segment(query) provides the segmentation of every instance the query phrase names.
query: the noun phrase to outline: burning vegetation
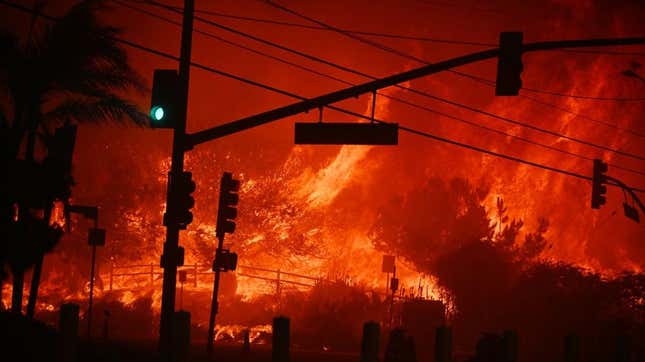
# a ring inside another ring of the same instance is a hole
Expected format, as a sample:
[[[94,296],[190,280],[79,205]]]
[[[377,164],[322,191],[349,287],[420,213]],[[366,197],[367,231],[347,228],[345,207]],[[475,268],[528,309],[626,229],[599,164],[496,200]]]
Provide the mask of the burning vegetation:
[[[181,235],[180,244],[187,250],[177,290],[177,307],[192,312],[193,339],[206,339],[213,274],[211,270],[216,245],[217,181],[224,170],[232,170],[241,181],[238,228],[225,243],[240,256],[237,272],[223,274],[216,340],[239,343],[247,329],[252,343],[269,343],[271,317],[287,314],[293,321],[293,343],[304,348],[352,351],[360,344],[362,322],[373,319],[390,328],[402,322],[405,301],[441,301],[447,323],[453,327],[457,350],[471,351],[482,332],[518,331],[523,352],[543,361],[557,359],[563,336],[576,332],[586,341],[628,333],[634,340],[645,340],[645,236],[642,225],[624,219],[608,206],[599,214],[588,209],[589,184],[566,176],[407,134],[401,136],[400,147],[344,146],[295,146],[283,136],[292,131],[281,125],[273,125],[191,151],[186,158],[186,169],[192,172],[197,182],[195,220]],[[138,129],[121,129],[82,125],[74,161],[73,202],[100,205],[101,225],[107,229],[108,241],[98,252],[92,334],[108,333],[116,339],[153,339],[158,335],[163,270],[158,266],[165,236],[161,221],[169,166],[167,134]],[[503,136],[397,103],[378,95],[375,112],[381,118],[394,121],[535,162],[586,174],[592,169],[590,160],[565,156],[552,148],[601,158],[623,167],[610,170],[630,184],[642,186],[642,162],[624,154],[645,154],[639,117],[645,110],[645,102],[601,102],[528,93],[530,98],[496,99],[482,95],[485,88],[446,87],[448,74],[405,84],[450,99],[456,99],[498,117],[488,117],[434,102],[437,109],[504,132]],[[36,317],[54,325],[61,302],[87,303],[90,254],[85,234],[91,223],[79,216],[65,221],[55,217],[62,240],[45,256]],[[586,94],[591,97],[642,92],[644,86],[609,79],[622,68],[609,54],[573,55],[561,63],[562,54],[549,53],[527,56],[525,84],[537,89],[556,89],[558,93]],[[387,288],[388,276],[381,271],[382,255],[395,255],[400,288],[393,294]],[[373,99],[361,96],[344,104],[369,116]],[[505,120],[525,119],[533,126],[553,130],[566,137],[547,136]],[[573,142],[566,135],[625,151],[621,154]],[[387,88],[382,94],[413,99],[414,95],[397,88]],[[9,309],[12,287],[3,282],[2,308]],[[244,106],[231,100],[230,115],[239,116]],[[606,346],[591,346],[586,353],[607,354]],[[614,209],[621,197],[615,189],[608,192]],[[538,148],[518,138],[540,141],[552,149]],[[202,108],[190,110],[196,119],[209,114]],[[397,63],[383,68],[407,69],[414,65]],[[275,98],[268,98],[250,107],[259,107]],[[607,127],[596,120],[613,119]],[[308,84],[303,89],[313,92],[317,89]],[[566,13],[577,23],[579,15]],[[636,352],[645,355],[645,344]],[[195,129],[206,125],[197,120]],[[624,168],[637,169],[638,176]],[[224,104],[228,96],[218,94]],[[360,120],[342,115],[339,119]]]

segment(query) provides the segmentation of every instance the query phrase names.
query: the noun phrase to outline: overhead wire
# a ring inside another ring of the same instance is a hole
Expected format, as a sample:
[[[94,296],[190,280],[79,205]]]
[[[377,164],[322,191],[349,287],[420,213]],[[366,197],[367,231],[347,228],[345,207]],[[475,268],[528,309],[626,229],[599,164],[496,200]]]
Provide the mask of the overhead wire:
[[[467,109],[473,112],[479,113],[505,122],[533,129],[533,130],[593,147],[625,156],[645,161],[645,157],[626,152],[573,137],[514,120],[456,102],[405,86],[399,85],[395,85],[395,87],[426,97],[458,107]],[[378,79],[378,78],[345,66],[293,49],[242,31],[229,27],[205,18],[195,17],[195,19],[218,28],[253,40],[276,48],[344,71],[372,79]],[[172,11],[181,15],[182,11],[154,0],[142,0],[146,3]]]
[[[403,131],[457,146],[475,151],[539,168],[584,180],[591,181],[593,177],[531,161],[482,148],[439,136],[426,132],[403,126],[398,127]],[[213,68],[196,63],[191,62],[192,66],[255,86],[300,100],[307,100],[307,98],[284,90]],[[116,37],[108,37],[112,40],[149,53],[164,57],[168,59],[179,60],[179,57],[129,41]],[[328,108],[353,116],[382,123],[390,123],[387,121],[369,117],[362,114],[331,105],[327,105]],[[33,10],[18,4],[13,3],[5,0],[0,0],[1,3],[22,11],[34,14]],[[38,16],[54,21],[60,20],[55,17],[46,15],[38,12]],[[644,193],[645,189],[632,187],[627,187],[634,192]],[[621,187],[614,183],[607,183],[614,186]]]
[[[542,128],[523,122],[521,122],[489,112],[485,111],[460,103],[433,95],[427,92],[423,92],[406,87],[400,86],[398,87],[457,107],[462,108],[510,123],[544,133],[557,137],[566,139],[575,142],[612,152],[640,160],[645,160],[645,157],[602,145],[597,144],[570,136]],[[329,25],[287,8],[270,0],[263,1],[281,10],[283,10],[296,16],[301,17],[322,26],[326,26],[339,32],[339,30]],[[351,38],[379,48],[388,52],[389,47],[367,40],[357,36],[344,34]],[[396,54],[407,57],[411,57],[412,59],[422,63],[431,64],[424,60],[395,50]],[[369,78],[376,79],[375,77],[359,72],[352,70],[352,72]],[[471,77],[470,74],[465,76]]]
[[[593,158],[531,140],[527,138],[515,135],[462,118],[421,105],[408,101],[404,99],[378,92],[378,95],[415,108],[475,127],[494,133],[553,151],[589,161],[593,160]],[[307,72],[339,82],[343,84],[352,86],[357,84],[342,79],[301,65],[240,44],[236,43],[199,29],[194,29],[195,32],[228,44],[288,65]],[[111,0],[116,3],[130,9],[181,27],[181,23],[152,12],[130,5],[123,1],[119,0]],[[641,175],[645,175],[645,172],[640,171],[612,163],[607,164],[614,168]]]
[[[498,44],[463,40],[454,40],[429,37],[377,32],[343,29],[345,31],[349,33],[385,38],[409,40],[448,44],[487,47],[494,47]],[[230,14],[214,11],[199,9],[195,9],[196,13],[218,17],[233,19],[252,22],[307,29],[314,30],[333,31],[324,27],[320,26],[295,23],[271,19],[253,17]],[[163,4],[176,10],[183,11],[181,7],[174,6]],[[140,3],[145,3],[148,1],[142,0],[131,0],[129,1]]]
[[[366,31],[347,29],[341,29],[344,31],[355,34],[386,38],[427,42],[486,47],[495,47],[499,45],[495,43],[462,40],[446,39],[431,37]],[[289,22],[279,20],[231,14],[208,10],[199,9],[195,9],[196,13],[218,17],[258,23],[270,24],[280,26],[293,27],[314,30],[331,31],[330,29],[320,26]],[[558,51],[574,53],[585,53],[614,55],[637,56],[645,56],[644,52],[605,51],[599,50],[559,49],[558,49],[553,51]],[[133,2],[146,3],[146,0],[129,0]],[[182,8],[177,6],[172,7],[177,10],[182,10]]]
[[[490,43],[467,41],[461,41],[395,34],[361,31],[345,29],[338,29],[352,34],[411,40],[441,43],[480,46],[489,46],[493,47],[499,45],[494,43]],[[228,14],[213,11],[203,10],[196,10],[196,12],[208,15],[262,23],[318,30],[335,31],[326,27],[281,21]],[[645,137],[645,134],[626,128],[592,118],[575,112],[569,109],[547,102],[536,99],[522,93],[520,97],[528,99],[548,107],[553,108],[608,127],[640,137]],[[606,54],[611,55],[645,56],[645,53],[637,52],[605,51],[597,50],[565,49],[558,49],[557,51],[572,53]],[[459,72],[458,75],[482,82],[490,86],[494,86],[495,82],[463,72]],[[592,99],[588,97],[559,93],[549,92],[546,94],[585,99]],[[529,88],[523,88],[530,92],[542,93],[542,91]],[[129,0],[140,3],[148,3],[148,1],[142,0]],[[181,10],[181,7],[172,7],[177,10]],[[594,97],[599,101],[603,98]],[[611,100],[611,98],[606,98],[603,100]]]
[[[600,145],[563,134],[504,117],[463,104],[433,95],[427,92],[422,92],[406,87],[402,88],[424,96],[446,103],[507,122],[557,137],[616,153],[625,156],[645,161],[645,157],[602,145]],[[353,39],[378,48],[388,52],[394,52],[394,54],[426,64],[432,64],[424,60],[369,40],[353,35],[344,33],[340,30],[332,26],[285,7],[270,0],[262,0],[266,3],[276,8],[315,23],[319,25],[327,27]],[[451,72],[471,78],[475,76],[453,71]],[[353,72],[376,80],[376,78],[361,72]]]
[[[484,46],[498,46],[494,43],[487,43],[467,41],[459,41],[413,36],[409,36],[352,30],[344,29],[339,29],[345,32],[362,35],[386,37],[410,40],[467,45]],[[228,14],[205,10],[196,10],[196,12],[208,15],[270,24],[288,26],[319,30],[334,31],[328,28],[321,26],[310,25],[280,21]],[[527,95],[520,95],[520,97],[529,99],[539,104],[556,109],[605,126],[640,137],[645,137],[645,134],[607,122],[598,120],[563,107],[531,97]],[[645,53],[631,52],[587,50],[559,49],[558,51],[573,53],[607,54],[614,55],[645,56]],[[494,86],[495,82],[463,72],[461,72],[461,76],[468,77],[486,84]],[[130,1],[144,4],[149,2],[144,0],[130,0]],[[217,36],[218,40],[231,44],[231,42]],[[180,6],[173,9],[181,10]]]

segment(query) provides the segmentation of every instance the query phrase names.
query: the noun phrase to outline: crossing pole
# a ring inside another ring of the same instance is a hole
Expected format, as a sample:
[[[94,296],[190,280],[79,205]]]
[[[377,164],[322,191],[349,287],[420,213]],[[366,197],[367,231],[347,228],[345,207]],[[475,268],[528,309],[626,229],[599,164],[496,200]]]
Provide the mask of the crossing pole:
[[[168,179],[166,214],[173,214],[177,206],[175,200],[173,187],[175,178],[183,172],[186,132],[186,122],[191,54],[194,7],[194,0],[185,0],[183,13],[179,71],[180,88],[179,92],[180,100],[176,119],[174,121],[173,143],[171,163],[171,168]],[[159,349],[166,360],[174,360],[173,335],[172,325],[175,308],[176,278],[178,264],[180,260],[179,237],[180,225],[174,221],[174,218],[168,218],[166,235],[160,267],[164,268],[159,338]]]

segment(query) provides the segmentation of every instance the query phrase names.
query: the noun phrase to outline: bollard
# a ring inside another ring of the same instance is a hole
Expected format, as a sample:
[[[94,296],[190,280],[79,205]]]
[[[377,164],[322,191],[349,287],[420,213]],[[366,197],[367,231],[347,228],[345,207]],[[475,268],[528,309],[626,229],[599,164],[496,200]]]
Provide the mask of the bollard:
[[[379,345],[380,331],[380,327],[378,323],[373,321],[369,321],[364,323],[363,330],[363,335],[362,340],[360,362],[377,362],[378,360]]]
[[[516,331],[508,330],[503,332],[502,343],[503,362],[517,362],[518,358],[518,336]]]
[[[565,362],[580,362],[580,341],[578,335],[572,334],[565,337],[564,342],[564,358]]]
[[[61,361],[68,362],[77,362],[77,349],[79,320],[79,312],[80,308],[77,304],[67,303],[62,305],[61,304],[59,320],[59,329],[61,340],[61,347],[60,351],[61,355]]]
[[[286,317],[277,317],[273,319],[272,333],[273,331],[272,346],[272,362],[290,362],[290,320]]]
[[[178,361],[184,361],[187,359],[190,346],[190,341],[191,317],[190,312],[184,311],[177,311],[174,313],[173,334],[175,353]]]
[[[104,312],[104,316],[103,333],[103,337],[104,341],[107,341],[109,338],[109,318],[111,314],[110,314],[109,310],[105,309]]]
[[[441,326],[436,329],[435,342],[435,362],[448,362],[452,361],[452,337],[451,328],[447,326]]]
[[[631,361],[631,345],[629,337],[624,335],[619,335],[616,339],[615,362],[627,362]]]
[[[406,334],[404,330],[400,328],[395,328],[389,332],[389,337],[385,351],[384,360],[386,362],[401,362],[405,361],[406,352],[407,344],[406,338]]]
[[[408,362],[417,362],[416,348],[415,345],[414,338],[411,336],[406,336],[405,341],[405,345],[403,357],[403,361]]]
[[[249,329],[245,329],[243,333],[243,339],[244,337],[243,344],[243,353],[248,353],[250,350],[250,333]]]

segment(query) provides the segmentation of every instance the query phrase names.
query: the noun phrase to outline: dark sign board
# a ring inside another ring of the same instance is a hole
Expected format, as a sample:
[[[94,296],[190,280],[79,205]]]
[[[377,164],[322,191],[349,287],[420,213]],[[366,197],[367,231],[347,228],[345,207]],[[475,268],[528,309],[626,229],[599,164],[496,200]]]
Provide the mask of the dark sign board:
[[[346,145],[398,145],[398,124],[384,123],[295,123],[295,144]]]

